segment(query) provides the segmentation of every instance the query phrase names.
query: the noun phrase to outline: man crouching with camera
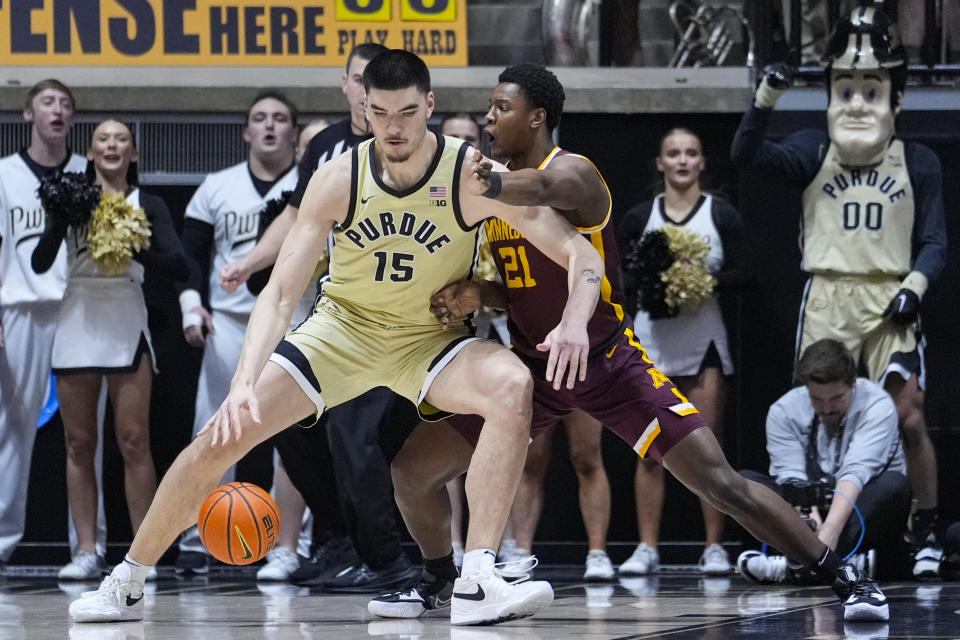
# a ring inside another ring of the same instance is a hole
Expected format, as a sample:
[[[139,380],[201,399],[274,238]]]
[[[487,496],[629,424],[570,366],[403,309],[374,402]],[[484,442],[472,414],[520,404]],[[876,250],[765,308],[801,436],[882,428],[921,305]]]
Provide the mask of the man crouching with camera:
[[[858,376],[854,358],[841,342],[825,338],[810,345],[800,356],[796,373],[800,384],[771,405],[766,422],[767,448],[770,460],[769,475],[754,471],[741,471],[743,476],[772,488],[804,514],[820,539],[843,557],[856,553],[851,560],[872,577],[878,566],[887,577],[907,565],[903,535],[911,504],[911,494],[894,401],[880,385]],[[758,582],[806,581],[797,564],[784,557],[746,550],[737,561],[738,570],[746,579]]]

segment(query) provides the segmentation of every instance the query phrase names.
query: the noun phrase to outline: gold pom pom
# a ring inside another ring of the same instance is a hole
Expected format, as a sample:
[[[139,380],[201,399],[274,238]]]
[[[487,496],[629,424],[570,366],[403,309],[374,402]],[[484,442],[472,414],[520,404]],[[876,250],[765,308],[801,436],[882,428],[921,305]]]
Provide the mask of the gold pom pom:
[[[103,193],[97,208],[92,213],[88,228],[87,239],[91,253],[91,257],[98,269],[106,275],[120,275],[126,270],[135,252],[148,247],[151,234],[150,225],[142,208],[134,209],[122,193]]]
[[[675,259],[672,265],[661,274],[661,278],[666,283],[665,302],[681,314],[695,312],[704,301],[712,295],[716,281],[707,268],[707,257],[709,253],[709,243],[706,237],[682,227],[669,225],[662,228],[668,239],[670,250],[674,255]]]

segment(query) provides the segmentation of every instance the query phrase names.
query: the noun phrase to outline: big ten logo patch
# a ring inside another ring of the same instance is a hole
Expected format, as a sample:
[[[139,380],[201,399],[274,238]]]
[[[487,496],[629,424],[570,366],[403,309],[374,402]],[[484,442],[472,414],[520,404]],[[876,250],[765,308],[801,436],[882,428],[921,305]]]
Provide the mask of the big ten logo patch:
[[[262,517],[261,522],[263,526],[263,530],[266,541],[266,545],[268,553],[274,548],[277,540],[276,533],[276,527],[273,519],[271,515],[267,514]]]
[[[406,21],[451,22],[456,20],[456,0],[336,0],[335,15],[337,21],[385,22],[390,21],[393,15],[395,5],[399,5],[400,19]]]

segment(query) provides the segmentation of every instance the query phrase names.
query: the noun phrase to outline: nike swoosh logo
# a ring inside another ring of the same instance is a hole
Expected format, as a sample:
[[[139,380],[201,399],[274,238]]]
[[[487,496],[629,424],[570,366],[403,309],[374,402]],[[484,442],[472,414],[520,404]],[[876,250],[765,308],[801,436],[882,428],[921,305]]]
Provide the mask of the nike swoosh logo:
[[[376,194],[361,198],[361,204],[365,204],[371,199],[374,197],[376,197]]]
[[[452,599],[452,595],[450,598],[444,599],[437,597],[434,598],[434,608],[437,609],[446,607],[450,606]]]
[[[453,592],[453,597],[460,599],[472,601],[482,601],[485,597],[485,593],[481,585],[478,584],[476,593],[470,594],[466,594],[458,592]]]
[[[143,593],[137,598],[133,598],[128,594],[126,597],[126,606],[131,607],[135,605],[143,599]]]
[[[240,558],[242,560],[247,560],[253,557],[253,554],[250,548],[246,542],[238,526],[235,524],[235,530],[240,543],[245,555]]]

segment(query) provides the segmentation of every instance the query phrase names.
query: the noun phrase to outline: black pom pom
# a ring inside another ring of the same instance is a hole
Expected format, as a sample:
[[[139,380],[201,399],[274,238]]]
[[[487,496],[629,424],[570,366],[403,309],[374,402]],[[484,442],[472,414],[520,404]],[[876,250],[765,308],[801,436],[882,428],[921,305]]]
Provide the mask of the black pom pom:
[[[258,240],[262,237],[269,226],[280,214],[286,206],[293,191],[283,191],[280,197],[268,200],[259,215],[259,221],[257,239]]]
[[[56,170],[41,178],[37,193],[45,211],[55,224],[77,228],[84,226],[88,223],[91,213],[99,203],[101,195],[101,188],[89,180],[85,174]]]
[[[669,247],[669,240],[661,230],[646,232],[638,239],[631,241],[631,251],[624,257],[623,264],[624,269],[638,284],[639,307],[648,313],[652,320],[677,316],[677,311],[666,304],[666,284],[661,278],[661,273],[672,265],[675,258]]]

